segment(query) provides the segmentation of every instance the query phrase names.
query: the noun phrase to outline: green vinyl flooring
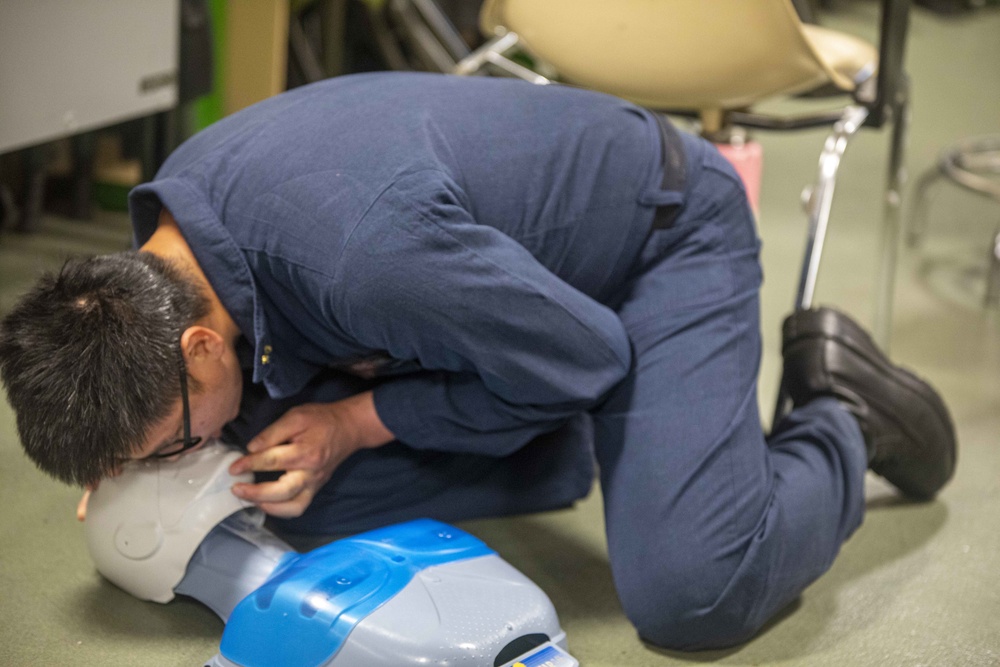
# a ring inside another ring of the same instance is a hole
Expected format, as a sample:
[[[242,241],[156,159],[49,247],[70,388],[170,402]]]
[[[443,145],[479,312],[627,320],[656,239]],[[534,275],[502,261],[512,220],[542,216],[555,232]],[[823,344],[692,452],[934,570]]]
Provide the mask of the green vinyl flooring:
[[[891,341],[892,357],[936,384],[953,412],[961,445],[957,475],[934,502],[906,503],[876,477],[868,479],[866,522],[843,548],[833,567],[753,640],[732,650],[686,654],[661,651],[645,646],[621,614],[608,568],[599,489],[572,509],[516,518],[475,521],[463,524],[537,582],[552,598],[568,636],[570,649],[585,667],[665,666],[710,663],[725,665],[833,665],[977,666],[1000,665],[1000,308],[985,309],[981,302],[986,259],[1000,220],[999,206],[940,181],[924,204],[929,229],[919,247],[904,247],[900,257]],[[179,599],[167,605],[137,601],[102,579],[91,565],[74,511],[79,492],[44,477],[21,453],[10,408],[0,401],[0,665],[192,666],[216,654],[223,626],[214,614],[193,600]],[[968,15],[945,17],[916,8],[906,62],[913,81],[912,120],[907,160],[910,176],[903,203],[903,222],[912,219],[915,178],[933,167],[941,149],[960,138],[1000,133],[1000,8],[993,6]],[[758,134],[765,160],[760,216],[765,282],[762,295],[764,347],[759,400],[766,417],[770,414],[780,369],[779,328],[792,303],[806,231],[799,193],[814,174],[825,131]],[[817,295],[818,302],[840,307],[870,326],[875,306],[882,188],[889,140],[886,132],[864,130],[850,146],[843,163]],[[0,313],[5,312],[41,269],[57,267],[68,254],[111,252],[128,246],[130,235],[124,214],[101,212],[93,222],[79,223],[48,215],[36,235],[0,234]],[[822,14],[823,24],[874,39],[877,27],[877,2],[840,0]]]

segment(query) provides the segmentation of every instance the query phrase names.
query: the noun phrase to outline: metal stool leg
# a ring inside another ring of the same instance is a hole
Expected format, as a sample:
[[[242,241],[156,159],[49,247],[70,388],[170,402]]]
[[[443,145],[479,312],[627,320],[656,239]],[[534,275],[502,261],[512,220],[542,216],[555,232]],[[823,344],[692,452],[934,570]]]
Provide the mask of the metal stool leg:
[[[1000,307],[1000,226],[998,226],[998,230],[993,243],[990,254],[986,278],[986,287],[984,299],[984,307]]]
[[[915,248],[921,243],[926,233],[928,224],[929,192],[931,187],[945,175],[939,163],[929,169],[920,177],[915,186],[910,216],[907,221],[906,243],[908,247]]]
[[[908,235],[910,246],[918,243],[925,232],[926,220],[925,191],[933,182],[942,177],[972,193],[989,198],[1000,205],[1000,148],[1000,136],[987,136],[962,140],[953,144],[942,151],[935,170],[926,173],[918,184],[914,205],[915,210]],[[984,307],[1000,307],[1000,228],[989,250],[985,280]]]

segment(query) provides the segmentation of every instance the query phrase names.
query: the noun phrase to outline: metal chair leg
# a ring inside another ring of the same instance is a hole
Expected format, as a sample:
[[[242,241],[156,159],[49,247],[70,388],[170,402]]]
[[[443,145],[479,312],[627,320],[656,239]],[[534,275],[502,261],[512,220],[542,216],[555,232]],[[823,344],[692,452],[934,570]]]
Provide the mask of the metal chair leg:
[[[396,23],[400,28],[399,33],[404,39],[418,62],[414,63],[424,70],[447,73],[452,71],[460,58],[468,54],[469,50],[448,18],[432,0],[391,0],[387,6]]]
[[[25,163],[26,181],[24,189],[24,202],[14,230],[23,233],[31,233],[36,231],[40,226],[43,214],[45,189],[48,165],[51,158],[52,150],[52,144],[45,144],[30,148],[25,151]]]
[[[847,108],[826,139],[819,161],[818,179],[808,195],[807,204],[809,227],[806,246],[795,303],[795,310],[812,308],[819,267],[822,256],[839,166],[850,139],[860,130],[869,113],[866,107],[853,105]],[[772,424],[772,429],[789,410],[789,398],[782,379]]]
[[[892,108],[892,134],[889,161],[889,171],[883,205],[881,246],[873,331],[874,339],[888,355],[890,343],[896,271],[898,260],[901,224],[900,220],[901,194],[905,179],[903,160],[909,125],[908,81],[904,77],[900,82]]]
[[[513,32],[508,32],[490,40],[463,59],[453,68],[453,73],[459,75],[473,75],[481,72],[487,64],[491,64],[501,69],[507,74],[537,84],[551,84],[551,80],[523,66],[507,57],[506,54],[516,47],[519,41],[518,35]]]
[[[17,208],[15,204],[14,197],[10,187],[3,183],[0,183],[0,231],[1,233],[8,224],[12,225],[17,215]]]
[[[795,304],[795,309],[807,309],[812,307],[817,279],[828,225],[838,169],[849,141],[861,128],[869,112],[865,107],[853,106],[848,107],[827,138],[819,162],[818,180],[808,196],[809,228],[806,247]]]

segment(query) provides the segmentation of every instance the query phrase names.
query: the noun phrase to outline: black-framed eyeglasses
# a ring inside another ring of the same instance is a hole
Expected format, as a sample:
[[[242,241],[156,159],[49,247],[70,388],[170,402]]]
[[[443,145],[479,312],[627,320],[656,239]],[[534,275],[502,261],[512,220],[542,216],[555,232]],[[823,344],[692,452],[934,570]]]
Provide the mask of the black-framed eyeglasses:
[[[183,422],[183,437],[174,441],[163,451],[148,456],[149,459],[158,459],[174,457],[199,445],[202,441],[201,436],[191,437],[191,429],[190,412],[187,381],[187,374],[182,353],[180,364],[180,382]]]

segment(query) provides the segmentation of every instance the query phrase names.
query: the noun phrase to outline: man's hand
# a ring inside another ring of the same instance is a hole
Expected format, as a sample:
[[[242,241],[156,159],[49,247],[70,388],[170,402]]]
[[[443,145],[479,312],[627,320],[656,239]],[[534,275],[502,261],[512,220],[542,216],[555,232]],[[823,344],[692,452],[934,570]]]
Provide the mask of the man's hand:
[[[249,454],[231,464],[230,473],[235,475],[248,471],[285,471],[277,481],[254,484],[239,483],[233,486],[233,493],[243,499],[251,501],[269,514],[285,518],[300,516],[337,467],[351,454],[359,449],[380,446],[393,440],[394,436],[382,423],[375,410],[372,392],[369,391],[334,403],[304,405],[293,408],[248,443]]]

